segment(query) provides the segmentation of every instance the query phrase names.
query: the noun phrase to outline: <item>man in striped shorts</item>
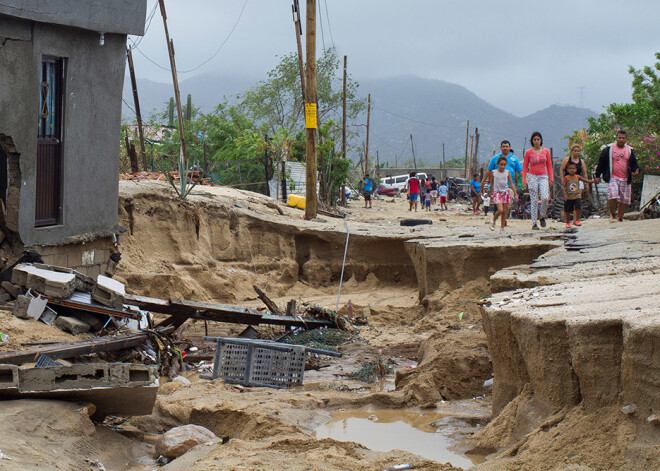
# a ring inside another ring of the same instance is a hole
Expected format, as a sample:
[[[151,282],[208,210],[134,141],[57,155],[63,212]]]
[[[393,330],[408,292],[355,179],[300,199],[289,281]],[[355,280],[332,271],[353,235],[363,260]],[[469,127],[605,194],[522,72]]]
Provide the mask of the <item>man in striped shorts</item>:
[[[627,133],[623,130],[619,130],[616,135],[616,142],[604,147],[601,152],[595,174],[597,184],[601,176],[608,184],[608,203],[610,214],[610,222],[622,222],[624,213],[631,201],[631,190],[632,176],[639,174],[639,166],[634,152],[632,148],[626,144],[627,138]]]

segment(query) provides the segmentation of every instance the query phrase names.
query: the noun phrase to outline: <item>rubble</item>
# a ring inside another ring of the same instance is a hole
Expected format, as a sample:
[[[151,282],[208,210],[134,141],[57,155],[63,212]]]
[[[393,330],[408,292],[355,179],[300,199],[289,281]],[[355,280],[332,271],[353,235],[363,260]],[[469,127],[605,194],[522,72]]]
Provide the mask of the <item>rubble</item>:
[[[117,309],[122,309],[124,302],[125,294],[125,288],[123,284],[111,278],[102,275],[98,275],[94,288],[92,291],[92,298],[103,305]]]
[[[208,429],[198,425],[189,424],[171,429],[167,432],[160,436],[156,444],[156,452],[165,457],[171,459],[180,457],[194,447],[200,444],[215,442],[222,440]]]
[[[91,417],[101,421],[106,415],[148,415],[152,411],[158,388],[158,378],[155,366],[120,363],[84,363],[79,364],[45,367],[32,367],[28,365],[20,366],[8,364],[0,364],[0,398],[7,399],[45,398],[87,402],[93,403],[97,409]]]
[[[14,268],[12,276],[12,283],[16,284],[28,289],[32,289],[47,296],[66,298],[71,296],[75,290],[75,282],[76,276],[71,273],[66,273],[38,268],[32,265],[26,264],[21,264]]]
[[[58,316],[55,321],[55,325],[61,329],[70,333],[76,335],[88,332],[91,328],[90,325],[86,323],[75,317],[63,316]]]

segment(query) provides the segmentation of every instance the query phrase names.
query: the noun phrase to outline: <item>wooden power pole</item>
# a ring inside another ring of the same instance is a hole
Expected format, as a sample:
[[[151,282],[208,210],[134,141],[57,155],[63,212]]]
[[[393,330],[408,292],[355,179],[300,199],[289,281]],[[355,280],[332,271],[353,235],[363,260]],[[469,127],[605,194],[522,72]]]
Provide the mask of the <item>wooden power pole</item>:
[[[296,38],[298,55],[299,65],[299,69],[302,91],[303,103],[306,103],[305,96],[306,96],[305,73],[303,59],[302,46],[301,42],[302,32],[302,28],[300,19],[300,15],[299,4],[298,0],[293,0],[292,8],[292,12]]]
[[[413,136],[414,135],[410,134],[411,149],[412,151],[413,161],[415,172],[417,172],[417,167],[415,153],[414,151]]]
[[[131,48],[128,48],[128,62],[131,79],[131,83],[133,92],[134,102],[139,134],[142,164],[143,170],[147,172],[147,163],[145,147],[141,114],[138,93],[137,85]]]
[[[370,113],[371,103],[370,94],[368,94],[368,102],[367,117],[366,136],[365,159],[365,174],[367,174],[369,170],[368,165],[369,167],[369,142],[370,120]]]
[[[468,158],[468,150],[469,130],[469,119],[467,122],[465,148],[464,172],[464,178],[467,178]]]
[[[344,55],[343,82],[343,92],[342,99],[343,103],[342,116],[342,158],[346,159],[346,147],[347,117],[347,57],[348,56]],[[341,192],[342,192],[341,197],[342,205],[345,205],[346,201],[345,196],[345,185],[342,185]]]
[[[473,157],[473,172],[477,171],[478,165],[478,156],[479,136],[478,128],[475,128],[475,143]]]
[[[442,146],[442,156],[443,180],[447,178],[446,164],[445,161],[445,145],[443,141]]]
[[[473,163],[473,154],[474,140],[474,136],[470,136],[470,145],[469,164],[469,171],[470,175],[472,173]],[[468,176],[464,177],[468,179]]]
[[[159,0],[160,9],[163,20],[168,49],[169,56],[177,109],[180,135],[181,143],[181,147],[179,163],[179,174],[182,190],[185,189],[188,176],[187,171],[187,153],[184,122],[182,110],[175,60],[173,41],[170,39],[167,24],[167,17],[164,2],[164,0]],[[184,190],[180,196],[183,198],[186,196]]]
[[[317,194],[316,190],[317,180],[317,163],[316,142],[317,120],[316,67],[316,0],[306,0],[306,99],[305,106],[306,140],[306,199],[305,220],[311,220],[317,217]]]

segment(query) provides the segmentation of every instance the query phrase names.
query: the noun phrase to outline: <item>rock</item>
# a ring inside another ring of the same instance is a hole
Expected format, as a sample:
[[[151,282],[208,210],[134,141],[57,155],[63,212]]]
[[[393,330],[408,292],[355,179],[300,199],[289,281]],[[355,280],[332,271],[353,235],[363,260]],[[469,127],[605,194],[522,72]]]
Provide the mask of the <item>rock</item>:
[[[18,318],[27,319],[29,318],[28,313],[28,309],[31,301],[30,297],[19,295],[17,298],[12,311],[12,314]]]
[[[184,426],[176,427],[161,435],[156,442],[155,449],[157,453],[168,458],[176,458],[183,455],[196,445],[205,443],[221,441],[219,437],[209,430],[198,425],[189,424]]]
[[[101,330],[104,326],[108,317],[104,320],[100,318],[95,314],[82,311],[79,311],[74,313],[73,316],[86,323],[90,326],[91,330],[97,331]]]
[[[6,303],[12,300],[13,299],[11,295],[10,294],[6,292],[2,292],[1,294],[0,292],[0,303]]]
[[[59,316],[55,321],[55,325],[61,329],[70,333],[76,335],[90,331],[90,325],[74,317],[63,316]]]
[[[1,287],[15,299],[20,295],[24,293],[24,290],[19,286],[8,281],[3,281],[0,285]]]
[[[660,425],[660,414],[655,413],[650,415],[649,415],[646,420],[649,423],[653,425]]]
[[[178,375],[172,379],[172,382],[180,384],[182,386],[187,386],[191,384],[191,382],[186,378],[182,376]]]
[[[172,393],[181,387],[181,383],[171,382],[160,384],[158,394],[161,395],[168,395]]]
[[[634,413],[636,411],[637,407],[635,403],[632,403],[625,406],[621,408],[622,413],[627,414],[625,415],[630,415]]]
[[[494,378],[490,378],[483,383],[483,387],[491,389],[493,386],[493,384]]]

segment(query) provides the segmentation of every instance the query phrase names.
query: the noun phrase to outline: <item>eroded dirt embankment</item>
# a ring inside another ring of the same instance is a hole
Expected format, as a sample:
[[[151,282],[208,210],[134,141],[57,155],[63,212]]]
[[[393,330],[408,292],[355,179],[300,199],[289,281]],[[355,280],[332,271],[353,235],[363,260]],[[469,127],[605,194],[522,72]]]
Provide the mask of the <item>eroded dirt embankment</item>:
[[[660,348],[660,321],[658,314],[660,293],[660,220],[624,224],[606,231],[580,230],[578,237],[567,244],[568,250],[556,250],[526,268],[518,267],[504,270],[495,277],[501,286],[526,286],[535,279],[543,281],[544,286],[500,293],[492,298],[492,305],[483,308],[483,319],[494,369],[493,412],[497,417],[475,440],[477,448],[504,450],[496,462],[486,465],[483,469],[548,469],[544,463],[564,462],[589,466],[594,469],[660,469]]]
[[[129,229],[121,238],[122,261],[118,273],[126,282],[130,290],[155,297],[177,297],[226,303],[234,303],[254,298],[253,283],[267,286],[270,296],[281,296],[299,282],[318,288],[336,287],[340,278],[346,235],[338,231],[309,228],[283,218],[282,224],[275,222],[280,215],[265,215],[240,208],[199,201],[189,203],[161,194],[143,194],[120,198],[120,223]],[[357,233],[351,235],[343,279],[363,282],[370,273],[382,283],[416,287],[416,277],[402,238],[365,236]]]

